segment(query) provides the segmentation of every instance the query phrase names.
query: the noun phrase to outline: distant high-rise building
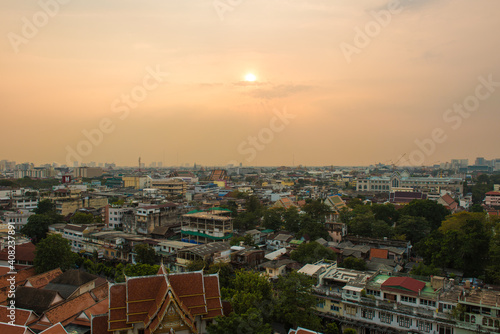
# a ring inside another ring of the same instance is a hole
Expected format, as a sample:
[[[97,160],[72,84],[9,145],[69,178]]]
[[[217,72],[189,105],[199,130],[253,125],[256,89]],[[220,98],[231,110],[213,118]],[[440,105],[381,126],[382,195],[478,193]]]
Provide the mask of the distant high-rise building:
[[[486,165],[486,162],[484,157],[477,157],[475,161],[475,165],[478,166],[482,166]]]
[[[79,162],[78,161],[74,161],[73,163],[73,167],[79,167]]]

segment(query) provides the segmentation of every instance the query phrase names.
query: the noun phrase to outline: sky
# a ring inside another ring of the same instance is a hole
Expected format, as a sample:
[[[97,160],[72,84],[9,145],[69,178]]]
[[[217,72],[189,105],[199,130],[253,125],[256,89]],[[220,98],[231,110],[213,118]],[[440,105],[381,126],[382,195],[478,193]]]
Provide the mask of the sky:
[[[350,1],[328,0],[200,0],[184,1],[158,0],[1,0],[0,10],[0,158],[20,162],[72,164],[74,160],[81,162],[113,162],[119,165],[136,165],[139,157],[146,165],[155,161],[167,166],[183,164],[213,165],[240,164],[250,166],[304,165],[308,166],[390,164],[430,165],[460,158],[499,158],[500,125],[500,40],[497,35],[500,30],[500,2],[496,0],[364,0]]]

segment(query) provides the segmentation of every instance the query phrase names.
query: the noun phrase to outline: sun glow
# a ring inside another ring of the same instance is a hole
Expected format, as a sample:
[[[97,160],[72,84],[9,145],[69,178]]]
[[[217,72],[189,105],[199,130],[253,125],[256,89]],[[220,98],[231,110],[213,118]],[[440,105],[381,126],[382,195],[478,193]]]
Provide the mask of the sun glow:
[[[256,81],[256,79],[257,79],[255,75],[251,73],[249,73],[245,75],[245,81],[252,82]]]

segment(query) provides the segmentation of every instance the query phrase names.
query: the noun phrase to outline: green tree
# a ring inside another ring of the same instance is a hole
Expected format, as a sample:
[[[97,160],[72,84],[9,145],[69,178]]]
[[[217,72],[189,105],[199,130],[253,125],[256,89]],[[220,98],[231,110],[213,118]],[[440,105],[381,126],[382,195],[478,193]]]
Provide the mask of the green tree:
[[[203,260],[199,259],[198,260],[194,260],[189,262],[186,267],[187,272],[191,271],[195,271],[204,270],[204,269],[209,267],[209,263]]]
[[[324,224],[320,222],[315,221],[309,214],[304,214],[299,218],[301,218],[300,225],[300,231],[296,235],[297,238],[301,238],[303,236],[308,235],[311,240],[316,240],[320,238],[328,239],[329,235]]]
[[[495,284],[500,284],[500,222],[495,222],[495,226],[494,229],[495,233],[491,239],[489,249],[489,255],[490,261],[486,268],[486,278],[488,282]]]
[[[326,215],[330,212],[330,207],[322,202],[321,200],[317,199],[318,200],[313,200],[303,206],[303,211],[307,213],[313,220],[324,223],[326,219]]]
[[[156,275],[158,273],[160,265],[139,264],[141,263],[138,264],[127,264],[125,268],[124,269],[124,274],[129,277],[142,276]]]
[[[320,244],[314,241],[315,242],[304,243],[299,246],[296,250],[292,251],[290,255],[291,259],[303,264],[314,263],[322,259],[335,260],[337,255],[331,249],[327,248]]]
[[[283,218],[285,210],[284,208],[269,208],[269,209],[263,211],[263,224],[265,228],[270,229],[277,231],[281,230],[284,224]]]
[[[54,214],[56,213],[56,209],[55,205],[51,200],[47,199],[40,200],[37,206],[33,211],[36,214]]]
[[[423,276],[440,275],[442,271],[436,268],[432,265],[426,266],[423,262],[419,262],[416,266],[414,266],[410,272],[410,274],[415,275]]]
[[[58,234],[52,234],[39,242],[36,246],[34,262],[34,266],[37,273],[42,273],[53,269],[60,268],[62,270],[66,270],[70,268],[74,265],[74,259],[69,242],[69,241],[63,238]]]
[[[346,257],[343,262],[339,264],[339,267],[341,267],[349,269],[359,270],[361,271],[366,270],[366,264],[364,260],[363,259],[359,259],[352,257]]]
[[[434,201],[430,200],[414,200],[400,210],[400,214],[409,216],[418,217],[422,217],[426,219],[429,223],[432,230],[438,229],[441,225],[441,222],[451,213],[444,206]]]
[[[253,334],[273,334],[272,326],[268,323],[264,323],[261,313],[258,309],[253,307],[240,314],[234,312],[227,316],[221,317],[217,317],[215,322],[206,327],[209,334],[225,334],[230,333]]]
[[[300,228],[300,223],[301,219],[300,216],[299,211],[296,206],[292,206],[286,210],[283,215],[284,221],[285,230],[290,232],[295,233],[299,232]]]
[[[398,220],[399,216],[399,214],[394,205],[390,203],[386,204],[373,204],[370,208],[374,215],[376,220],[382,220],[388,224],[390,226],[391,226]]]
[[[321,319],[315,314],[314,309],[317,303],[317,298],[312,293],[312,286],[316,281],[310,277],[296,272],[292,272],[285,276],[279,276],[275,286],[275,290],[277,297],[275,312],[275,316],[276,320],[284,324],[286,329],[295,328],[298,326],[316,331],[321,330]]]
[[[155,251],[150,245],[146,244],[139,244],[134,247],[134,250],[136,254],[136,258],[135,258],[137,262],[143,264],[154,265],[156,262],[156,253]]]
[[[76,212],[70,219],[71,223],[73,224],[82,225],[93,224],[94,222],[94,215],[90,213]]]
[[[46,237],[48,230],[50,225],[63,222],[62,216],[58,215],[42,214],[36,214],[29,217],[27,222],[21,229],[21,233],[29,237],[33,243],[37,243],[41,240]]]
[[[357,334],[357,331],[355,329],[351,328],[348,328],[344,329],[343,333],[346,334]]]
[[[424,217],[415,217],[403,215],[399,219],[394,230],[395,234],[401,235],[405,235],[407,240],[408,240],[414,245],[416,244],[430,233],[430,225]]]
[[[340,331],[337,324],[335,322],[331,322],[326,325],[324,330],[324,334],[340,334]]]

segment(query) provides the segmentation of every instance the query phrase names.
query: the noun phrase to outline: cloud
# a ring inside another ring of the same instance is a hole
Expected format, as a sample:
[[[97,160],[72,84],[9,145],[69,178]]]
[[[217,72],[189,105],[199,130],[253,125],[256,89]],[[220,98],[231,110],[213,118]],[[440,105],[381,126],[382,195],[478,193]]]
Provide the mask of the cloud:
[[[251,96],[256,98],[269,99],[280,98],[303,92],[308,90],[312,88],[312,86],[304,85],[277,85],[270,88],[256,89],[248,93]]]

